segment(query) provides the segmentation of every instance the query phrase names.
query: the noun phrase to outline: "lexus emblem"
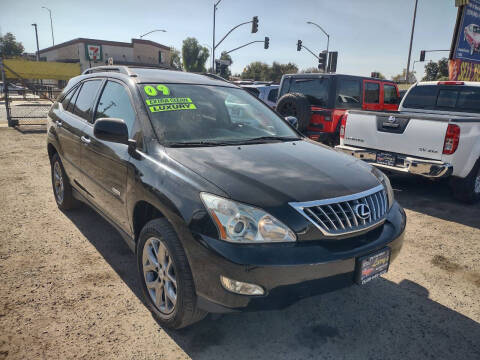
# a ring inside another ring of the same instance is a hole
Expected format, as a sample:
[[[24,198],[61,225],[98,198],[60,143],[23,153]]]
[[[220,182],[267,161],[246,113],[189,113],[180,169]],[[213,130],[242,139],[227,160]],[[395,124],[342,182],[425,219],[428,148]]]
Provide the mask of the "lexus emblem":
[[[395,116],[391,115],[388,117],[388,121],[391,123],[394,123],[396,120]]]
[[[354,206],[354,211],[355,213],[360,219],[365,220],[369,218],[370,216],[370,209],[368,205],[361,203],[358,204]]]

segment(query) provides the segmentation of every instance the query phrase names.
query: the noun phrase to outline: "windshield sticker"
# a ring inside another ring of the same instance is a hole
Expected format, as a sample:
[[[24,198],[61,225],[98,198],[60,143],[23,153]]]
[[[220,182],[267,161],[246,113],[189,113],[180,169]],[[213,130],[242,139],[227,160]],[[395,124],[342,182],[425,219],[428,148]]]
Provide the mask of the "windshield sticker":
[[[147,105],[160,105],[164,104],[181,103],[192,103],[192,99],[185,97],[181,97],[183,98],[175,98],[147,99],[146,100]]]
[[[196,109],[196,106],[192,103],[176,103],[174,104],[167,104],[154,106],[150,106],[149,108],[152,113],[157,112],[168,111],[185,110],[189,110]]]
[[[144,90],[147,95],[152,96],[156,96],[157,94],[157,90],[152,86],[148,85],[144,87]]]
[[[158,85],[157,86],[157,90],[163,93],[163,95],[170,95],[170,91],[168,87],[164,85],[160,84]]]

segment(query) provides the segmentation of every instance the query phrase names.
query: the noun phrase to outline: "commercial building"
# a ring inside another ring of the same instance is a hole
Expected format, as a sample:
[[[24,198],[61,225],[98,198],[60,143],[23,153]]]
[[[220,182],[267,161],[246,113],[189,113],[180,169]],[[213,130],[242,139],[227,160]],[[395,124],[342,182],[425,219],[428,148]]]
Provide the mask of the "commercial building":
[[[82,71],[90,67],[105,65],[111,57],[113,64],[121,65],[146,66],[164,68],[169,68],[171,52],[170,47],[149,40],[137,39],[132,39],[130,43],[95,39],[81,38],[77,38],[39,51],[40,59],[44,61],[73,62],[79,62]]]

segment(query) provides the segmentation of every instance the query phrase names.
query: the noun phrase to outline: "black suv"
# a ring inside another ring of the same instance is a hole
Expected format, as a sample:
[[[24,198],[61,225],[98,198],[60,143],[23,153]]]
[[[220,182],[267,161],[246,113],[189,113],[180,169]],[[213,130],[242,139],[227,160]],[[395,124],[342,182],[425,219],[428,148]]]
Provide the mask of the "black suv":
[[[139,278],[148,306],[162,325],[173,328],[184,327],[202,318],[209,312],[217,313],[285,307],[300,298],[333,290],[355,283],[363,284],[384,273],[401,248],[406,220],[405,213],[394,199],[388,178],[381,172],[365,163],[304,138],[286,121],[249,93],[229,83],[196,74],[155,69],[108,66],[90,69],[70,81],[49,112],[47,144],[55,198],[60,210],[71,209],[79,200],[88,204],[115,226],[136,255]]]

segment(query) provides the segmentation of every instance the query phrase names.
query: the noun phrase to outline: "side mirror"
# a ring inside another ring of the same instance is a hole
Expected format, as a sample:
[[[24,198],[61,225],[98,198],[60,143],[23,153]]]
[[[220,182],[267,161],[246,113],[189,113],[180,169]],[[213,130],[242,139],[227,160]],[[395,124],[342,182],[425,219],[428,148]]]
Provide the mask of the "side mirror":
[[[94,136],[101,140],[118,143],[128,144],[128,128],[123,119],[115,118],[100,118],[95,121],[94,126]]]
[[[285,120],[292,126],[297,129],[298,129],[298,119],[296,117],[292,116],[287,116],[286,118],[285,116]]]

